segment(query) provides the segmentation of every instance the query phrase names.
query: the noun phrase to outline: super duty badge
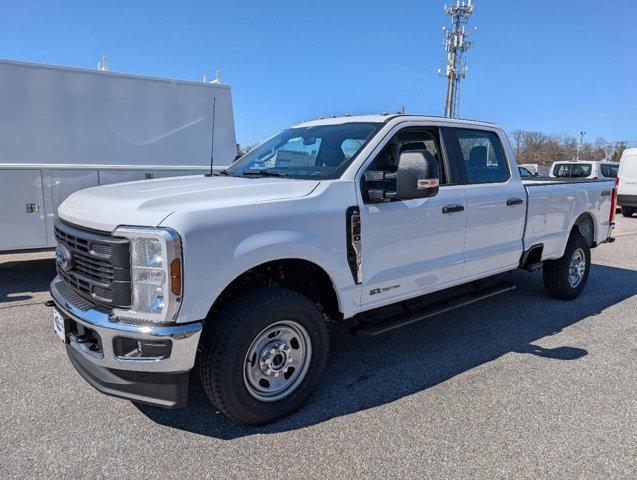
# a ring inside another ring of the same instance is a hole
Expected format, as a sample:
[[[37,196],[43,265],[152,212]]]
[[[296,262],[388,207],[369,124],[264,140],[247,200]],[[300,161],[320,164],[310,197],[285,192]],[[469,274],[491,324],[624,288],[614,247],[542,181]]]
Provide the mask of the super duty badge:
[[[385,293],[388,291],[395,289],[400,288],[401,284],[395,284],[397,285],[392,285],[390,286],[372,289],[370,290],[369,295],[375,295]]]

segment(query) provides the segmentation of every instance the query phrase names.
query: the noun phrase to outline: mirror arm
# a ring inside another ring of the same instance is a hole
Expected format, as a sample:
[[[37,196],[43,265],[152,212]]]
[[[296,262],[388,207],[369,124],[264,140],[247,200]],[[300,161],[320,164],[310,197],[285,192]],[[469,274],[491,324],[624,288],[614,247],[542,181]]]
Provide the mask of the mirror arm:
[[[389,180],[396,179],[398,174],[389,172],[379,171],[368,171],[364,173],[366,182],[383,182]]]
[[[372,203],[385,203],[397,198],[397,192],[380,189],[369,189],[368,192],[369,198]]]
[[[372,203],[382,203],[389,202],[397,198],[396,192],[393,192],[386,189],[384,184],[390,180],[396,180],[397,174],[392,172],[370,171],[365,173],[365,181],[369,183],[374,183],[379,184],[371,188],[367,188],[367,192]]]
[[[380,184],[373,188],[368,188],[368,192],[369,198],[372,203],[385,203],[397,198],[397,193],[394,191],[389,191],[384,188],[387,181],[396,179],[397,175],[396,173],[380,171],[367,171],[364,175],[366,182]]]

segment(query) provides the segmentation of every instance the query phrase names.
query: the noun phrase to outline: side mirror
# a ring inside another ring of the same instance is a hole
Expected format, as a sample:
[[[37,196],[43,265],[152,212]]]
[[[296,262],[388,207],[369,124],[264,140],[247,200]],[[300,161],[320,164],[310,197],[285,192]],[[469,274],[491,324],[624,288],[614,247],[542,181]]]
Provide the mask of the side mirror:
[[[439,188],[439,168],[438,161],[429,152],[423,151],[405,151],[400,154],[398,168],[396,175],[396,195],[399,199],[403,200],[432,197],[438,194]]]

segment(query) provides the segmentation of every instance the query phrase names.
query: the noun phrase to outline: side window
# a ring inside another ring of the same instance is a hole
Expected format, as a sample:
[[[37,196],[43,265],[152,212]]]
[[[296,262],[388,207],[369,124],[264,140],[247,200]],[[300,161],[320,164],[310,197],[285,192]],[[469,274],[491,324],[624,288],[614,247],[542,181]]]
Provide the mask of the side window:
[[[618,174],[618,172],[619,166],[617,165],[601,164],[600,169],[601,167],[601,174],[605,177],[616,178]]]
[[[568,164],[558,164],[554,166],[553,175],[556,177],[563,178],[570,177],[570,165]]]
[[[576,178],[583,178],[587,177],[591,174],[592,168],[592,164],[572,164],[571,167],[571,177]]]
[[[504,182],[510,177],[509,166],[500,141],[496,134],[492,132],[468,129],[452,129],[457,140],[465,167],[468,182],[473,184],[478,183],[485,183]]]
[[[440,185],[447,184],[447,176],[442,158],[441,148],[437,130],[432,131],[412,128],[408,128],[397,133],[386,145],[373,161],[368,168],[369,171],[375,171],[396,172],[398,167],[398,161],[401,152],[412,150],[422,150],[427,152],[433,156],[438,162],[440,175]]]

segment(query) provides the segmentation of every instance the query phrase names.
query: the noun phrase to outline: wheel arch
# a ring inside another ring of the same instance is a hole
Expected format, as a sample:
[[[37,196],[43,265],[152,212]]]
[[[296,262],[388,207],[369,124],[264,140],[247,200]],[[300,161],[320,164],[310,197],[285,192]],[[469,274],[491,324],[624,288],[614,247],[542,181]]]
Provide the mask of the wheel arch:
[[[211,318],[227,303],[238,296],[252,289],[277,286],[301,293],[318,305],[323,313],[330,318],[339,319],[343,318],[342,302],[332,276],[322,267],[315,262],[304,258],[286,257],[276,259],[254,265],[235,276],[212,301],[207,318]]]
[[[590,247],[594,244],[595,240],[595,220],[592,214],[588,212],[582,212],[577,218],[574,222],[570,230],[570,234],[578,233],[584,237],[587,241]]]

